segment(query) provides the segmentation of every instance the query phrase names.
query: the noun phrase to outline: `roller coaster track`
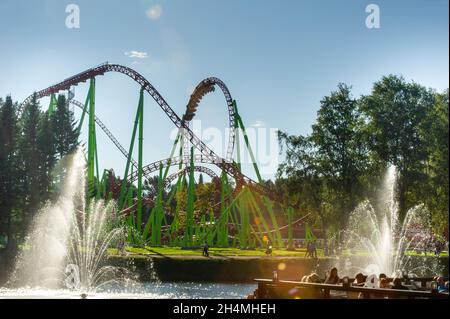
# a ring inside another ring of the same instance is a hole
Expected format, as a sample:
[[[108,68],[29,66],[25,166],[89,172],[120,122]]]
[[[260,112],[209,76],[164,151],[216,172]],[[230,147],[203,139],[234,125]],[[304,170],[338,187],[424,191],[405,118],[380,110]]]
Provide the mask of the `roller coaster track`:
[[[233,162],[233,154],[235,142],[235,125],[236,121],[235,116],[235,109],[232,97],[227,87],[224,82],[219,79],[215,77],[211,77],[205,79],[199,83],[191,95],[187,106],[186,107],[186,111],[183,117],[183,119],[187,124],[195,117],[199,104],[204,96],[209,93],[215,91],[214,86],[217,85],[222,91],[226,100],[228,109],[229,119],[229,132],[227,152],[225,157],[228,162]]]
[[[153,86],[149,81],[136,71],[130,68],[121,65],[105,63],[77,74],[58,83],[35,93],[26,98],[18,108],[19,114],[24,106],[32,100],[34,95],[39,99],[64,90],[68,90],[73,86],[75,86],[97,76],[110,72],[121,73],[129,77],[138,84],[150,95],[166,114],[178,129],[184,129],[186,135],[193,146],[200,151],[201,155],[210,162],[216,165],[236,180],[237,185],[249,185],[258,192],[270,198],[274,198],[272,192],[264,186],[259,184],[247,176],[241,173],[239,169],[235,163],[221,158],[193,133],[185,121],[180,118],[169,105],[158,91]]]
[[[219,178],[217,174],[215,172],[208,168],[203,166],[194,166],[193,169],[196,172],[203,173],[211,177],[212,181]],[[180,170],[168,176],[164,182],[164,187],[167,187],[173,180],[189,171],[189,166],[185,168]]]
[[[195,112],[204,95],[205,87],[213,90],[205,92],[208,93],[214,90],[214,84],[220,87],[226,100],[229,114],[229,127],[230,129],[228,141],[227,153],[226,159],[231,162],[232,160],[235,142],[235,132],[234,128],[235,124],[235,111],[232,98],[230,93],[224,82],[219,79],[214,77],[210,77],[201,81],[191,95],[188,105],[186,108],[186,112],[183,118],[188,124],[196,115]],[[109,130],[103,122],[96,115],[94,120],[123,155],[128,159],[128,153],[126,150]],[[81,102],[71,98],[70,103],[83,111],[85,105]],[[137,169],[138,164],[132,157],[130,160],[133,166]],[[184,165],[190,161],[183,161]],[[189,154],[186,150],[183,154]],[[193,113],[192,111],[195,106],[195,110]],[[89,114],[88,110],[85,111]],[[150,176],[143,174],[147,177]]]
[[[177,158],[167,159],[163,160],[152,163],[144,167],[143,174],[145,177],[149,178],[151,173],[153,173],[158,170],[161,164],[167,165],[170,161],[171,165],[176,165],[189,163],[189,157],[175,157]],[[119,150],[123,154],[125,158],[128,158],[128,153],[125,149],[115,137],[109,130],[103,122],[96,115],[94,119],[96,123]],[[212,178],[217,177],[216,173],[210,169],[202,166],[194,166],[194,171],[204,173]],[[166,182],[169,181],[169,184],[175,178],[186,171],[186,168],[167,177]],[[83,110],[85,105],[79,101],[72,99],[69,103]],[[205,158],[200,155],[194,157],[194,161],[197,163],[205,163],[213,164],[210,162],[206,162]],[[129,180],[134,182],[137,178],[137,173],[129,175]],[[137,169],[138,164],[132,157],[130,160],[133,166]],[[85,111],[89,114],[89,110]]]
[[[186,155],[177,157],[168,158],[151,163],[143,167],[143,176],[149,176],[160,169],[160,167],[173,166],[181,164],[189,163],[189,156]],[[217,162],[212,161],[208,158],[205,157],[201,154],[194,154],[194,163],[214,164],[217,165]],[[138,172],[134,172],[127,177],[130,182],[135,182],[138,177]]]
[[[172,158],[172,161],[168,160],[158,161],[147,166],[150,167],[144,171],[143,174],[145,177],[149,178],[151,173],[155,172],[161,164],[171,162],[171,165],[179,165],[181,161],[184,164],[189,162],[189,158],[185,157],[178,158]],[[125,149],[99,118],[96,115],[94,119],[98,126],[102,129],[107,136],[119,150],[123,154],[125,158],[128,158],[128,153]],[[207,174],[213,180],[219,176],[215,172],[208,168],[203,166],[194,166],[194,171]],[[168,176],[164,182],[166,188],[174,179],[183,174],[187,172],[187,168],[185,168]],[[72,99],[68,102],[73,105],[83,110],[84,106],[82,102]],[[194,160],[198,163],[201,163],[204,158],[201,156],[196,156]],[[133,174],[128,178],[134,182],[137,178],[137,174]],[[130,160],[133,166],[137,169],[137,163],[132,157]],[[88,110],[85,111],[89,114]]]
[[[125,149],[114,136],[104,124],[96,115],[94,120],[97,124],[104,132],[107,136],[119,150],[125,157],[126,158],[128,158],[128,153]],[[72,105],[79,107],[82,111],[84,108],[84,104],[76,100],[72,99],[71,101],[70,99],[70,104],[74,104]],[[133,166],[137,169],[138,165],[136,161],[132,158],[130,160]],[[89,113],[88,109],[86,112]]]

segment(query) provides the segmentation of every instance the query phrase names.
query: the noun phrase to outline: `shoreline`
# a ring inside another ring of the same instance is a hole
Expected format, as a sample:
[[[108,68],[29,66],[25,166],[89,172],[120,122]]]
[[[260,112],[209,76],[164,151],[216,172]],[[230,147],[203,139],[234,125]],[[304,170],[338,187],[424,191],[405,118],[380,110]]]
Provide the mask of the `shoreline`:
[[[112,255],[108,257],[108,264],[115,266],[133,269],[140,281],[148,281],[159,280],[163,282],[210,282],[233,283],[253,283],[255,278],[272,278],[274,269],[278,271],[279,279],[290,280],[300,280],[302,276],[315,272],[321,276],[332,267],[343,269],[347,258],[331,257],[319,257],[317,260],[303,257],[281,256],[262,257],[254,256],[211,256],[213,257],[174,255],[142,255],[130,254],[125,256]],[[448,276],[449,258],[445,256],[435,260],[441,265],[444,274]],[[366,257],[351,257],[354,263],[363,262]],[[413,257],[419,262],[432,257]],[[351,270],[350,274],[354,275],[355,271]]]
[[[229,256],[211,253],[210,257],[203,257],[200,250],[197,254],[184,254],[128,253],[123,256],[115,254],[109,254],[106,264],[127,269],[131,271],[138,281],[145,282],[159,281],[164,282],[206,282],[229,283],[253,283],[255,278],[272,278],[274,269],[279,271],[279,279],[288,280],[300,280],[302,276],[315,272],[321,276],[332,267],[337,267],[342,275],[346,262],[350,259],[353,265],[362,264],[367,264],[366,256],[338,257],[320,257],[316,259],[299,256],[253,256],[237,255]],[[0,287],[5,283],[14,263],[14,259],[9,258],[0,252],[0,266],[3,271],[0,275]],[[436,257],[424,256],[412,256],[413,261],[422,262],[426,259],[430,259],[440,264],[443,274],[448,276],[449,266],[449,256]],[[354,275],[355,271],[351,269],[350,274]]]

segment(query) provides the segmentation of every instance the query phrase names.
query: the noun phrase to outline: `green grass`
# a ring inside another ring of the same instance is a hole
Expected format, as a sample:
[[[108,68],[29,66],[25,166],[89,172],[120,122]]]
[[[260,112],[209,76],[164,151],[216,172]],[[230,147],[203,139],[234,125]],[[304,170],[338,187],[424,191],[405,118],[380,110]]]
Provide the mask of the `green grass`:
[[[428,257],[434,257],[437,256],[433,253],[430,253],[428,252],[424,254],[423,253],[419,253],[414,251],[408,251],[407,250],[406,255],[411,256]],[[439,256],[442,257],[449,257],[449,253],[447,251],[445,252],[441,252]]]
[[[354,256],[365,257],[370,256],[370,252],[366,251],[354,250],[343,250],[342,255],[343,256]],[[437,256],[433,253],[428,253],[424,254],[422,253],[418,253],[414,251],[408,250],[410,251],[406,251],[405,255],[407,256],[422,257],[434,257]],[[448,257],[450,253],[446,252],[441,252],[440,257]]]
[[[199,249],[181,249],[181,247],[150,247],[146,246],[145,248],[131,247],[126,247],[126,251],[128,255],[143,255],[154,256],[158,255],[163,256],[201,256],[203,250]],[[265,249],[243,250],[236,248],[210,248],[209,250],[210,256],[217,257],[261,257],[266,256]],[[285,249],[273,249],[273,257],[295,257],[304,258],[306,251],[304,248],[293,251],[289,251]],[[371,255],[366,251],[354,251],[344,250],[342,256],[358,256],[363,257]],[[405,254],[409,256],[430,257],[434,257],[434,253],[420,254],[413,251],[409,251]],[[118,255],[118,249],[108,249],[108,253],[111,255]],[[318,257],[325,257],[322,248],[317,250]],[[439,255],[442,257],[449,257],[448,251]]]
[[[159,255],[168,256],[172,255],[183,256],[201,256],[203,250],[199,249],[182,249],[179,247],[147,247],[143,248],[127,247],[126,250],[128,254],[149,255]],[[210,256],[225,257],[259,257],[266,256],[265,249],[245,250],[234,248],[210,248],[209,250]],[[286,257],[305,257],[305,249],[298,249],[294,251],[290,251],[283,249],[275,249],[273,252],[273,256]],[[108,249],[109,254],[114,255],[118,254],[117,249]],[[323,258],[323,251],[318,250],[318,256]]]

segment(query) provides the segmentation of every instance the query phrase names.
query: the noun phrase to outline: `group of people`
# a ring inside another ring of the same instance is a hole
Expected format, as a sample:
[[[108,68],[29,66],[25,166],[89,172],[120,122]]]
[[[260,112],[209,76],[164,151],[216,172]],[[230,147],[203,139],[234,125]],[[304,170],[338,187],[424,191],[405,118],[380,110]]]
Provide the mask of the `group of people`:
[[[416,253],[421,254],[433,254],[436,256],[440,256],[441,253],[447,249],[448,250],[447,244],[444,240],[440,240],[436,238],[434,238],[430,236],[431,237],[422,238],[418,239],[421,240],[416,244],[414,249]]]
[[[433,281],[437,283],[437,291],[440,292],[444,292],[448,293],[449,291],[449,281],[445,281],[444,277],[440,276],[435,276],[433,279]]]
[[[315,273],[302,277],[301,282],[310,283],[321,283],[333,285],[343,284],[345,283],[354,287],[368,287],[386,289],[409,290],[409,288],[403,284],[402,279],[398,277],[394,278],[391,283],[386,274],[382,273],[377,276],[379,277],[374,276],[368,277],[361,273],[357,273],[354,277],[353,282],[348,282],[348,277],[339,278],[338,269],[334,266],[326,275],[324,280],[320,279],[319,275]],[[437,291],[447,293],[449,292],[449,281],[445,282],[444,278],[440,276],[436,276],[432,280],[437,283]],[[364,293],[347,292],[347,296],[350,298],[368,298]],[[386,295],[381,297],[387,297]]]

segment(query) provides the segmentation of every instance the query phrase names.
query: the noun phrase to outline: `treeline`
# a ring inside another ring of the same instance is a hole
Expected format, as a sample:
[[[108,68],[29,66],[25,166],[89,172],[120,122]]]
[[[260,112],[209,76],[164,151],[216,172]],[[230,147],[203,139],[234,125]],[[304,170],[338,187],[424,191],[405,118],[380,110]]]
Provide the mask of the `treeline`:
[[[376,195],[387,166],[391,164],[396,165],[399,175],[397,191],[400,215],[402,219],[408,209],[422,202],[430,209],[428,219],[433,226],[435,232],[441,234],[448,229],[449,205],[449,121],[449,90],[439,93],[415,83],[408,83],[401,77],[389,75],[374,83],[371,94],[357,98],[352,95],[351,87],[345,84],[339,84],[336,90],[321,100],[316,122],[312,127],[312,131],[308,136],[294,135],[279,131],[279,142],[286,155],[284,162],[280,165],[275,186],[291,204],[296,205],[304,212],[312,212],[316,219],[316,224],[330,235],[346,226],[348,216],[357,204]]]
[[[63,180],[64,170],[64,163],[58,161],[76,148],[78,142],[73,112],[69,109],[64,95],[60,95],[57,100],[57,106],[54,112],[50,111],[43,112],[39,103],[35,98],[25,106],[19,115],[19,105],[9,96],[4,100],[0,98],[0,246],[5,245],[13,250],[18,242],[22,241],[30,222],[42,204],[58,195],[58,181]]]

